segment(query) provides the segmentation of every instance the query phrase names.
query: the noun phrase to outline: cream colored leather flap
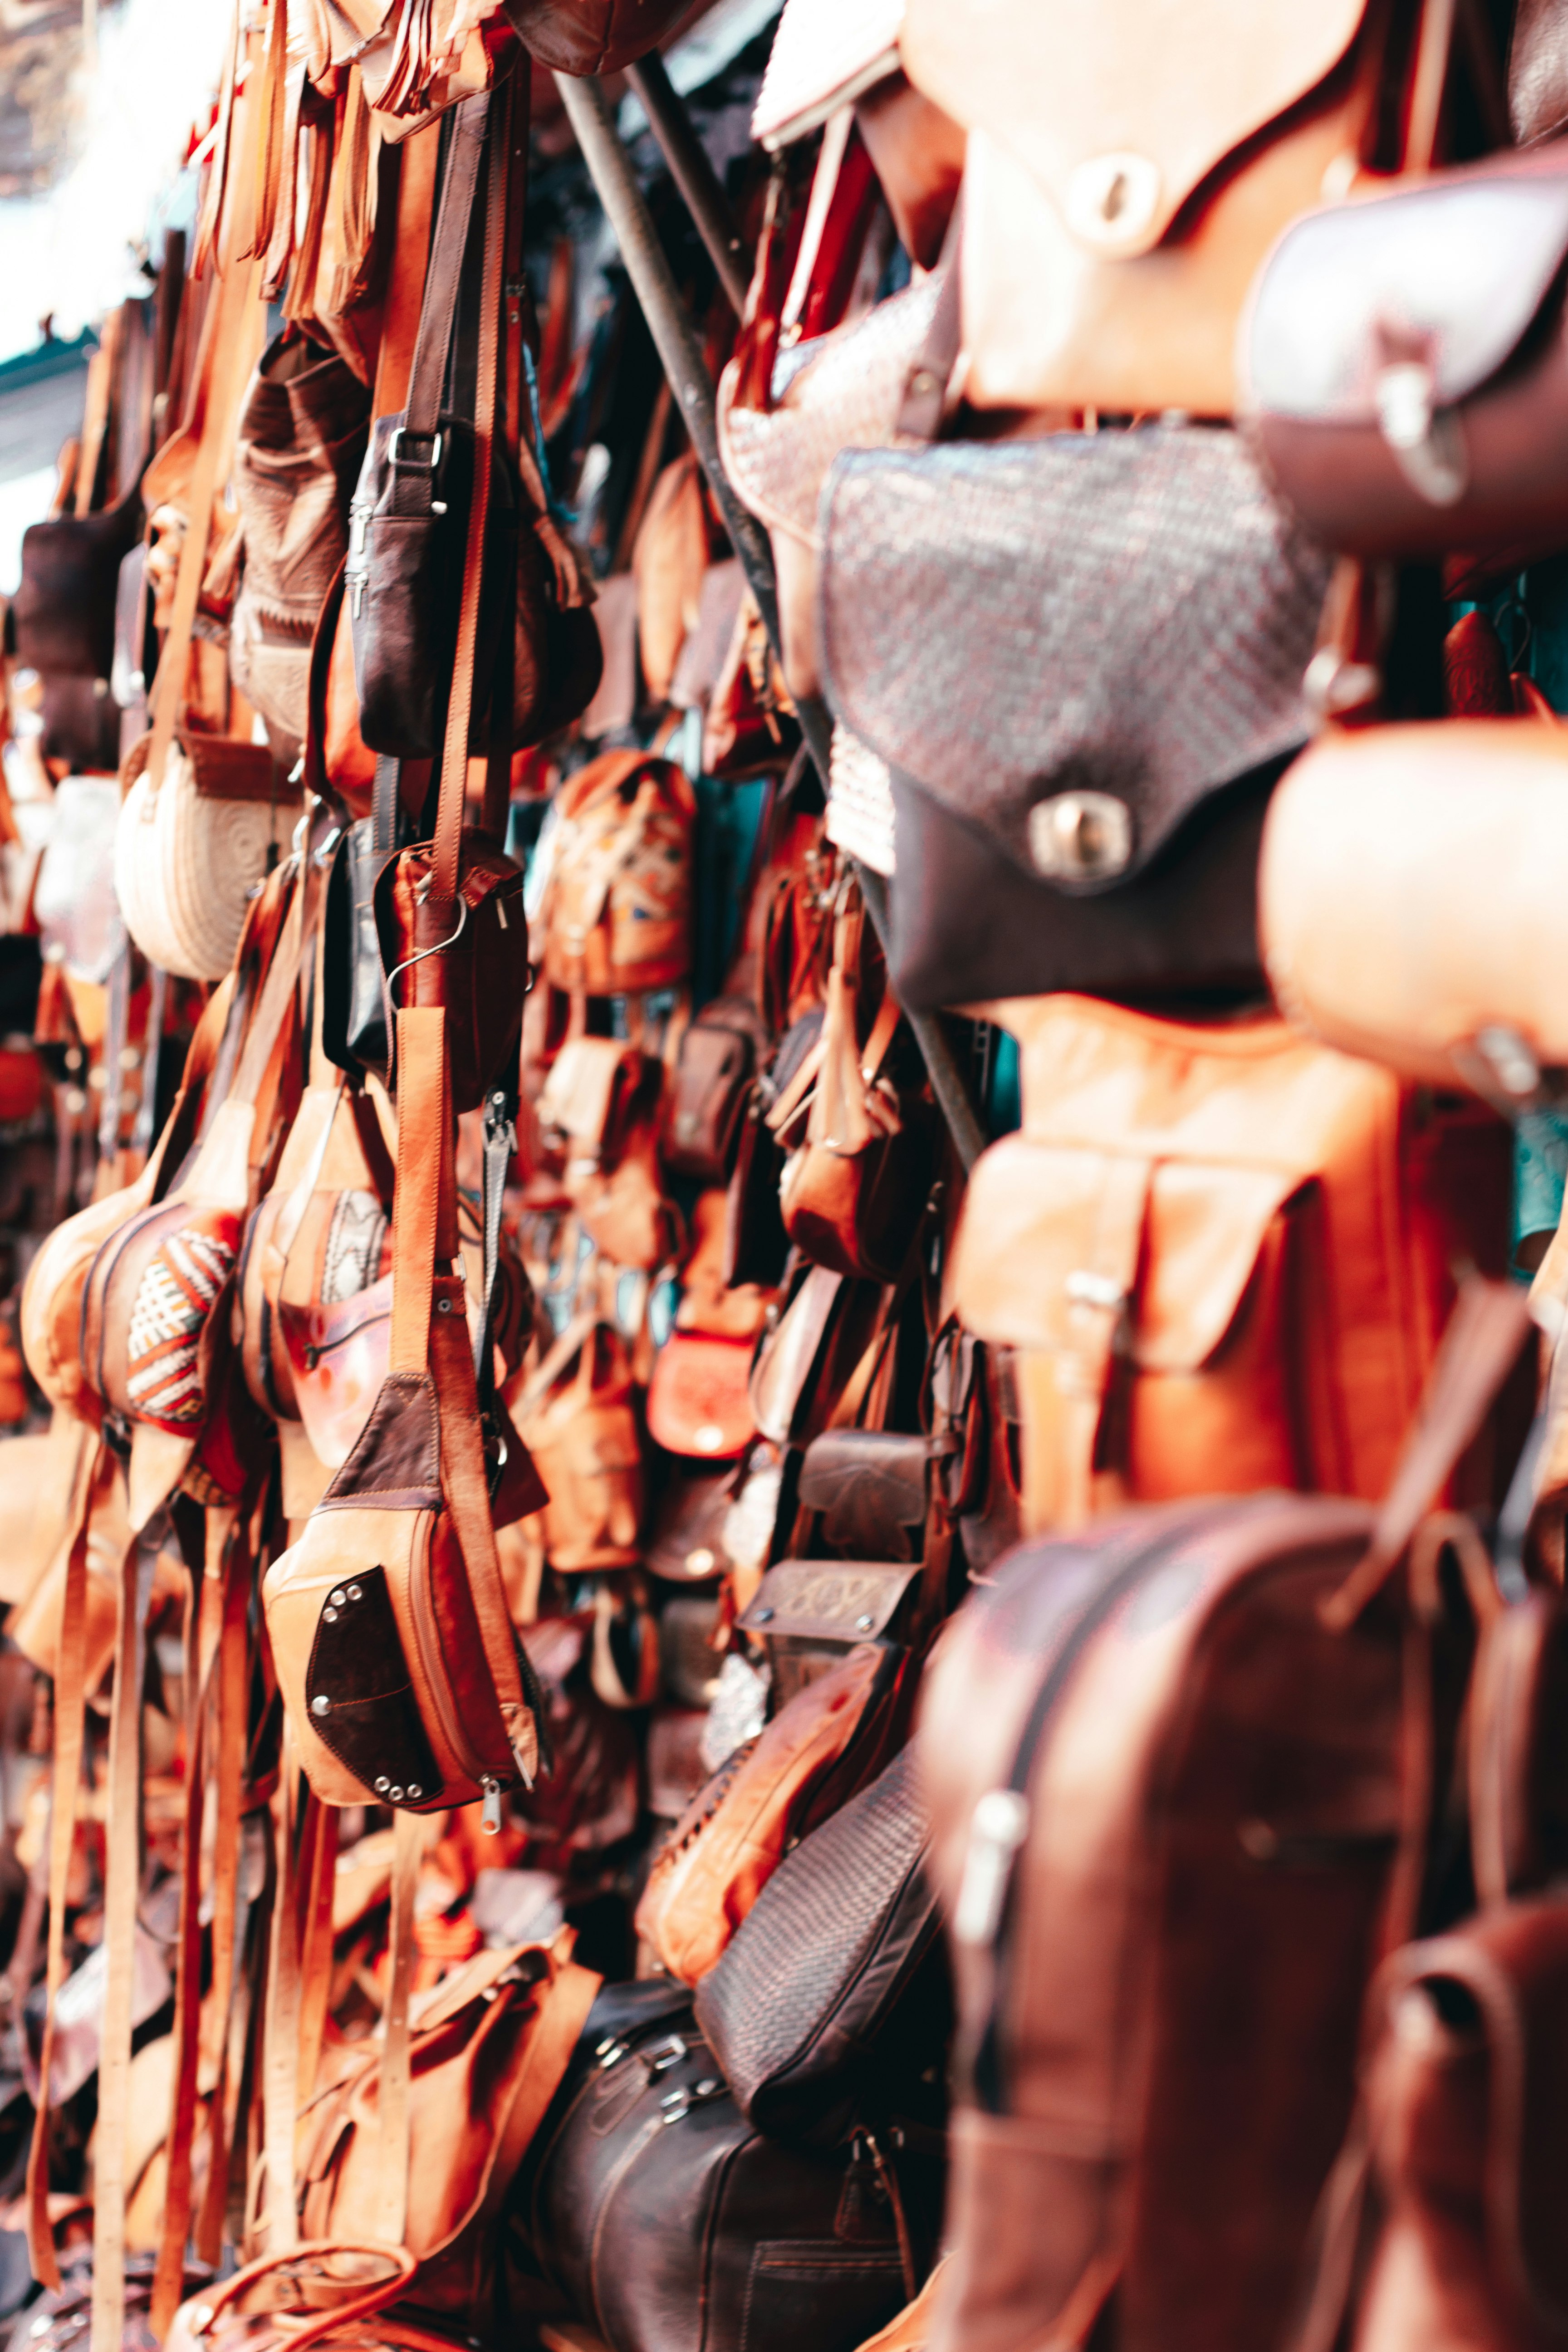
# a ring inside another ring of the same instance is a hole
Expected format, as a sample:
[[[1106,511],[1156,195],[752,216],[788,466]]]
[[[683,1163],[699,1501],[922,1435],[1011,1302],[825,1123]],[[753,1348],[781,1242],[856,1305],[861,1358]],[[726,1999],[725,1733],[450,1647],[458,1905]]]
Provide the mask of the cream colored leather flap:
[[[579,1144],[598,1148],[605,1140],[617,1088],[634,1051],[621,1042],[606,1038],[582,1036],[566,1041],[554,1059],[539,1099],[539,1115],[542,1125],[568,1135]]]
[[[1012,150],[1050,195],[1068,227],[1086,249],[1114,258],[1147,252],[1161,241],[1187,197],[1226,156],[1320,85],[1346,54],[1363,20],[1361,0],[985,0],[985,5],[954,5],[954,0],[909,0],[900,44],[904,66],[915,86],[968,129],[981,129]]]

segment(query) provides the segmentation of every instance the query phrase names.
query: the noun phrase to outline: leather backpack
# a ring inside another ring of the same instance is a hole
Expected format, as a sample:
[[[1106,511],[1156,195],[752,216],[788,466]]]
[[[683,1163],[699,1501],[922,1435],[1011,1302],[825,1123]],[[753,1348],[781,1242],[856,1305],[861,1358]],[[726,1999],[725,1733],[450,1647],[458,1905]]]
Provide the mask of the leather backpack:
[[[1272,1495],[1170,1504],[1014,1550],[950,1622],[923,1689],[915,1748],[934,1828],[931,1869],[945,1914],[958,1992],[960,2082],[948,2229],[955,2257],[938,2303],[931,2352],[994,2352],[1040,2337],[1066,2345],[1255,2346],[1279,2327],[1353,2103],[1356,2026],[1366,1983],[1417,1918],[1459,1710],[1431,1612],[1415,1603],[1417,1534],[1518,1361],[1531,1326],[1513,1286],[1476,1281],[1465,1290],[1384,1505]],[[1389,1581],[1408,1556],[1410,1602]]]
[[[447,1270],[458,1255],[445,1013],[431,1010],[401,1013],[397,1172],[395,1205],[390,1368],[363,1434],[292,1546],[269,1569],[262,1590],[268,1633],[288,1713],[312,1789],[331,1805],[379,1801],[426,1812],[485,1798],[486,1817],[499,1827],[501,1789],[532,1781],[538,1760],[536,1719],[497,1560],[486,1460],[460,1276]]]
[[[574,1319],[547,1349],[534,1371],[516,1385],[508,1401],[520,1435],[531,1454],[548,1496],[540,1527],[546,1553],[559,1572],[572,1574],[634,1566],[639,1559],[644,1499],[641,1447],[633,1402],[633,1382],[624,1344],[614,1326],[591,1315]]]
[[[544,975],[552,986],[575,995],[632,992],[679,985],[691,966],[691,859],[697,798],[684,772],[668,761],[630,750],[603,754],[569,779],[555,798],[553,836],[541,849],[546,870],[542,907]]]
[[[1510,1177],[1508,1129],[1480,1106],[1420,1095],[1386,1071],[1305,1042],[1275,1018],[1190,1024],[1063,995],[1008,1009],[1022,1042],[1023,1127],[985,1151],[972,1174],[952,1260],[953,1305],[981,1339],[1011,1349],[1022,1416],[1022,1511],[1026,1532],[1074,1526],[1119,1501],[1282,1486],[1375,1498],[1385,1487],[1453,1299],[1456,1262],[1499,1273]]]

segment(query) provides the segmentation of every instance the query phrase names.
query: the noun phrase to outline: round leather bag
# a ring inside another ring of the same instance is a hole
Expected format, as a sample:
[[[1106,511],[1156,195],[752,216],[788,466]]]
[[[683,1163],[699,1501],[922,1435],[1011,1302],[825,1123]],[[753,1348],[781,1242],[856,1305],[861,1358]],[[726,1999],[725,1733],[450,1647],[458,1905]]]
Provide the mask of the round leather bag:
[[[161,783],[154,789],[146,772],[147,737],[129,753],[124,773],[129,791],[121,809],[115,843],[114,882],[121,911],[134,942],[151,961],[180,978],[212,982],[222,978],[234,960],[250,896],[275,859],[286,855],[299,812],[298,801],[274,793],[271,757],[263,748],[225,739],[189,738],[170,746]]]

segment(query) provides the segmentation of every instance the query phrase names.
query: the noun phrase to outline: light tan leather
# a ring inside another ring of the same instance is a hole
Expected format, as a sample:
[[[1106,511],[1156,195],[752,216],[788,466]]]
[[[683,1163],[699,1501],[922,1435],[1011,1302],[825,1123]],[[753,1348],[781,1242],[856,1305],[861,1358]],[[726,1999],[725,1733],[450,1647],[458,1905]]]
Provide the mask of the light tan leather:
[[[586,1315],[574,1319],[551,1348],[534,1372],[517,1384],[507,1399],[514,1423],[532,1455],[550,1498],[540,1517],[544,1547],[552,1562],[563,1574],[630,1566],[638,1559],[644,1486],[631,1373],[624,1344],[614,1326]]]
[[[1259,919],[1266,970],[1282,1011],[1313,1037],[1440,1087],[1465,1086],[1502,1105],[1533,1091],[1532,1069],[1568,1066],[1568,1004],[1558,981],[1562,931],[1557,878],[1568,859],[1568,731],[1553,719],[1468,719],[1328,732],[1297,761],[1269,804],[1259,871]]]
[[[980,1338],[1014,1347],[1024,1416],[1024,1520],[1029,1531],[1073,1525],[1114,1502],[1281,1486],[1376,1496],[1385,1486],[1453,1297],[1452,1264],[1467,1259],[1498,1272],[1509,1170],[1506,1129],[1481,1109],[1426,1107],[1387,1073],[1301,1041],[1276,1019],[1188,1025],[1065,995],[998,1008],[1022,1039],[1024,1128],[989,1149],[973,1171],[954,1251],[958,1313]]]
[[[968,128],[961,256],[963,395],[973,406],[1131,414],[1177,406],[1199,415],[1227,415],[1235,405],[1234,336],[1247,287],[1275,237],[1291,218],[1322,200],[1326,173],[1353,173],[1367,141],[1381,65],[1372,16],[1353,68],[1336,74],[1368,16],[1361,0],[1302,11],[1283,1],[1222,0],[1201,17],[1137,0],[1086,8],[1066,0],[973,15],[916,0],[901,39],[910,80]]]

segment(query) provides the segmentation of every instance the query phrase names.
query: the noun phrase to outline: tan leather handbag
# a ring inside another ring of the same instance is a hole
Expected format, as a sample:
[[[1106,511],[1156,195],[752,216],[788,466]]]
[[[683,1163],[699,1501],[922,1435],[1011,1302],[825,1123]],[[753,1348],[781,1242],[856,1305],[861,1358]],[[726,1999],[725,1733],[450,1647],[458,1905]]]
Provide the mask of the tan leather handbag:
[[[552,1565],[567,1575],[637,1564],[644,1505],[642,1465],[631,1373],[624,1344],[614,1326],[587,1314],[570,1322],[533,1371],[508,1395],[509,1410],[550,1496],[541,1516],[542,1539]]]
[[[1472,1089],[1507,1109],[1531,1100],[1546,1070],[1568,1066],[1568,1014],[1555,980],[1559,930],[1555,883],[1568,843],[1568,731],[1556,719],[1497,719],[1329,731],[1290,770],[1269,806],[1259,872],[1259,921],[1266,968],[1280,1009],[1300,1027],[1325,1044],[1379,1061],[1411,1080]]]
[[[425,1811],[485,1799],[486,1822],[500,1829],[501,1789],[534,1778],[538,1739],[497,1556],[461,1276],[447,1271],[458,1253],[445,1013],[419,1008],[399,1013],[399,1103],[390,1369],[363,1433],[308,1521],[301,1538],[269,1569],[262,1590],[269,1639],[287,1711],[313,1790],[333,1806],[375,1801]]]
[[[936,0],[908,0],[900,48],[912,83],[969,130],[960,258],[966,400],[977,407],[1139,414],[1175,407],[1203,416],[1228,415],[1236,404],[1234,338],[1247,288],[1275,236],[1290,220],[1363,173],[1398,163],[1383,93],[1401,94],[1407,73],[1425,128],[1406,121],[1405,152],[1426,163],[1435,143],[1450,12],[1437,5],[1422,10],[1426,49],[1407,64],[1412,10],[1342,0],[1305,11],[1286,0],[1220,0],[1199,16],[1139,0],[1110,0],[1088,11],[1058,0],[975,13]]]
[[[1456,1264],[1500,1274],[1510,1177],[1509,1129],[1481,1107],[1425,1097],[1373,1066],[1300,1040],[1278,1019],[1184,1024],[1068,995],[1002,1007],[1022,1042],[1024,1127],[990,1148],[973,1171],[952,1260],[954,1307],[980,1338],[1014,1348],[1023,1416],[1023,1517],[1026,1532],[1073,1525],[1116,1502],[1279,1486],[1374,1496],[1383,1492],[1452,1302]]]

